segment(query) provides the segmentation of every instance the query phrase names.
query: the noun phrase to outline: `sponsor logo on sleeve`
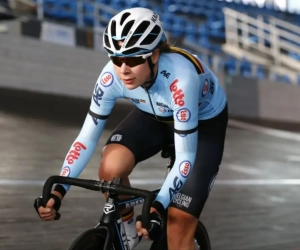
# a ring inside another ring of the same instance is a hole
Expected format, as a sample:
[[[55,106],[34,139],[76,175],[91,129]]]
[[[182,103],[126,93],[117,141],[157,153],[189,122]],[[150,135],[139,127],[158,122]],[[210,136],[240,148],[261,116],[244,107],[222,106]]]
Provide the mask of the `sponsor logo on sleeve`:
[[[181,162],[179,166],[179,170],[181,175],[186,178],[186,176],[187,178],[189,174],[191,169],[191,163],[188,161],[185,161]]]
[[[181,108],[183,109],[178,110],[176,116],[178,121],[182,122],[186,122],[190,119],[191,115],[189,110],[185,108]]]
[[[181,89],[178,89],[177,85],[178,79],[174,80],[172,84],[170,86],[170,90],[173,94],[173,98],[175,102],[175,104],[179,105],[181,108],[185,103],[183,99],[184,95],[185,94],[183,94]]]
[[[66,177],[68,177],[70,175],[71,171],[69,167],[67,166],[65,166],[62,170],[60,175]]]
[[[211,78],[208,82],[208,79],[205,79],[205,80],[202,92],[202,97],[206,96],[206,95],[208,92],[213,95],[215,90],[215,84],[213,80]]]
[[[190,205],[192,201],[192,197],[186,195],[179,192],[180,193],[177,193],[172,201],[172,203],[179,205],[180,207],[184,207],[188,208]]]
[[[210,80],[210,86],[209,90],[211,94],[214,94],[215,86],[214,82],[211,78]]]
[[[94,117],[92,117],[92,119],[95,125],[98,125],[98,119]]]
[[[179,179],[180,178],[176,176],[173,180],[173,187],[171,187],[169,188],[170,202],[173,199],[175,194],[180,190],[183,185],[183,182]]]
[[[208,79],[205,79],[205,80],[202,92],[202,97],[204,97],[207,93],[209,89],[209,84]]]
[[[112,74],[110,72],[107,72],[103,73],[103,74],[101,78],[101,83],[104,87],[108,87],[112,84],[114,79]]]
[[[98,82],[95,87],[93,95],[93,99],[96,105],[100,107],[100,103],[99,103],[103,96],[104,92],[100,87],[99,88]]]
[[[116,134],[111,137],[111,141],[121,141],[122,137],[122,135],[118,134]]]
[[[208,190],[208,194],[210,192],[213,186],[217,176],[217,175],[218,174],[214,175],[210,182]]]
[[[73,149],[70,150],[66,158],[67,161],[70,165],[74,163],[74,161],[78,159],[80,155],[80,151],[82,150],[86,150],[86,146],[79,142],[75,142],[73,145]]]

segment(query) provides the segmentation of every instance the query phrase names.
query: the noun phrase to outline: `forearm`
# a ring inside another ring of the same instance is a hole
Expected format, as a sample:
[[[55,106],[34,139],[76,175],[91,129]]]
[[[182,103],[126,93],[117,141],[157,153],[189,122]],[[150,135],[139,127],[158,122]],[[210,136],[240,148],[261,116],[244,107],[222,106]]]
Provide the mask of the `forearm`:
[[[187,135],[183,137],[179,136],[180,135],[175,134],[175,141],[176,159],[172,168],[172,169],[165,180],[160,191],[157,196],[156,201],[160,202],[166,210],[167,207],[174,197],[176,193],[178,193],[186,181],[189,175],[192,170],[196,157],[197,144],[198,132],[195,132]],[[160,208],[158,205],[158,209]]]
[[[90,115],[87,115],[86,119],[82,128],[78,136],[74,141],[71,146],[66,156],[62,166],[60,174],[61,176],[77,178],[81,173],[86,166],[95,150],[100,137],[106,122],[106,120],[99,120],[96,126]],[[60,194],[59,196],[63,198],[70,187],[69,185],[62,185],[58,184],[53,191]]]
[[[55,189],[52,193],[57,196],[62,200],[63,199],[63,195],[58,191],[55,191]]]

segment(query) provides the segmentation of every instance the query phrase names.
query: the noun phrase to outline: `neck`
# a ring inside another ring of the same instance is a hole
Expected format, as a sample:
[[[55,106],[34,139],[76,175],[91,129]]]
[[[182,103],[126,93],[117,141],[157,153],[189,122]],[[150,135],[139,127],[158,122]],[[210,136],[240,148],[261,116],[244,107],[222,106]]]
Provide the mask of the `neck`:
[[[154,74],[154,76],[156,76],[158,71],[158,64],[157,62],[154,66],[153,70]]]
[[[158,69],[158,63],[156,63],[153,67],[153,77],[150,76],[152,75],[150,75],[148,80],[142,85],[143,88],[147,90],[151,88],[151,87],[154,83],[157,75]]]

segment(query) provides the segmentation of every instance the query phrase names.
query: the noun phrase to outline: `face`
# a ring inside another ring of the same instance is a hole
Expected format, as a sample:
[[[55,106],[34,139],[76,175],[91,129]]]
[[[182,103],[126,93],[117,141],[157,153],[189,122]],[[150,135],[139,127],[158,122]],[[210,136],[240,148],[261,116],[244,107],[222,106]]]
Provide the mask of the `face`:
[[[117,64],[112,64],[114,65],[114,69],[116,73],[120,80],[124,83],[125,87],[131,90],[136,88],[140,86],[145,82],[150,79],[150,69],[147,60],[145,60],[145,62],[136,66],[132,67],[128,66],[124,61],[120,66],[115,65]],[[157,50],[155,51],[154,51],[151,57],[153,63],[156,65],[158,60],[159,55],[159,51]],[[154,71],[155,75],[157,70],[157,65],[156,67],[155,65]],[[122,45],[123,42],[119,42],[119,45]]]

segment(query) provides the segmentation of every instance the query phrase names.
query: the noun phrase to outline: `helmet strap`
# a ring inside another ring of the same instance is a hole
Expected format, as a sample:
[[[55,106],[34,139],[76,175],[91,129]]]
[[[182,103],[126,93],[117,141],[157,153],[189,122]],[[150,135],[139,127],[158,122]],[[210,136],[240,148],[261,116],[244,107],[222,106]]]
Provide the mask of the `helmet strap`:
[[[150,80],[144,82],[141,86],[142,87],[147,90],[151,88],[154,83],[156,79],[156,76],[158,75],[154,75],[154,65],[151,59],[151,57],[148,57],[147,60],[149,66],[150,72]]]

